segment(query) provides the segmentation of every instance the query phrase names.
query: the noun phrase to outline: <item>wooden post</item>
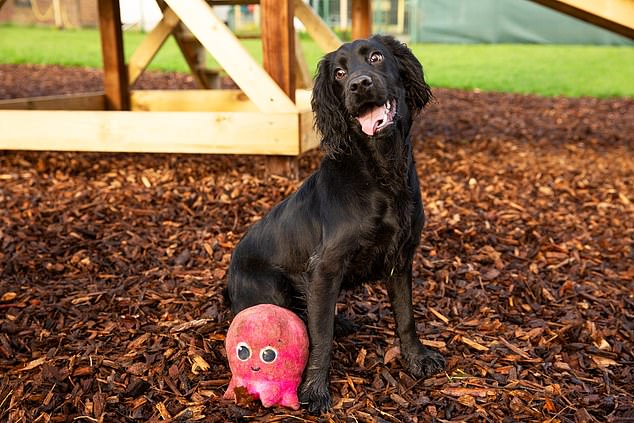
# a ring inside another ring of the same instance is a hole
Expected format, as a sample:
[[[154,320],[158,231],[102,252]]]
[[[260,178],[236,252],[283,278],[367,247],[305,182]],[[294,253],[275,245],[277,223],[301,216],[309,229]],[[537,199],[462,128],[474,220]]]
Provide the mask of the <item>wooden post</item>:
[[[263,67],[294,103],[295,100],[296,83],[295,50],[295,32],[293,23],[294,13],[293,0],[261,0],[260,3],[262,47],[263,51]],[[297,177],[297,159],[281,156],[272,156],[267,159],[267,173],[292,177]]]
[[[295,36],[293,22],[294,13],[292,0],[260,0],[263,59],[263,67],[288,96],[291,100],[295,101],[295,69],[294,65],[295,55]]]
[[[340,11],[339,13],[340,17],[340,21],[339,25],[341,30],[345,29],[348,25],[348,0],[340,0]]]
[[[405,14],[406,16],[405,7],[405,0],[398,0],[397,9],[397,30],[399,34],[405,34]]]
[[[120,13],[119,0],[98,0],[99,24],[101,39],[103,63],[104,63],[104,88],[106,100],[106,107],[111,110],[129,110],[130,106],[129,95],[128,72],[125,62],[123,44]]]
[[[54,16],[55,26],[59,29],[63,28],[63,21],[62,17],[60,0],[53,0],[52,4],[53,12]]]
[[[352,28],[351,35],[353,40],[363,38],[368,38],[371,34],[372,30],[371,9],[371,0],[352,0]]]

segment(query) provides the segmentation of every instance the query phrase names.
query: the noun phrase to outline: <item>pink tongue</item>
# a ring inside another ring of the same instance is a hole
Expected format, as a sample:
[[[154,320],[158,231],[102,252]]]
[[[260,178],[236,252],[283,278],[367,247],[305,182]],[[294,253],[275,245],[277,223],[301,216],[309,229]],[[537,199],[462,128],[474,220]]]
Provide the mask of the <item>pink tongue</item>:
[[[374,108],[368,112],[362,115],[357,118],[360,123],[362,127],[363,132],[371,136],[376,132],[377,127],[381,121],[385,119],[385,106],[380,106]]]

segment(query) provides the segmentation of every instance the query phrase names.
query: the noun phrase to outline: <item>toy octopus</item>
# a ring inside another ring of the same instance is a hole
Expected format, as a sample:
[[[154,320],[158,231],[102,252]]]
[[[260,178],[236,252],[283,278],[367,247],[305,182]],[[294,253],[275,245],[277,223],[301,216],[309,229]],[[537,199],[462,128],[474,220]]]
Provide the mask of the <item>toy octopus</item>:
[[[261,304],[245,309],[237,314],[230,326],[225,341],[225,345],[232,377],[224,395],[225,399],[236,399],[235,388],[244,387],[252,397],[260,400],[264,408],[279,405],[296,410],[300,409],[297,392],[308,357],[309,340],[305,326],[299,317],[289,310],[272,304]]]

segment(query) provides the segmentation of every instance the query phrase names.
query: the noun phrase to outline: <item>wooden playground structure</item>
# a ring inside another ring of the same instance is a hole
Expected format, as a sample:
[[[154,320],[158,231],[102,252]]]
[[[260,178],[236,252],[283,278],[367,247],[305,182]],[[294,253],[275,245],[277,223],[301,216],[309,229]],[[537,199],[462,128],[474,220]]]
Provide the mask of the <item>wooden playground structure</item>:
[[[104,67],[104,92],[5,100],[0,101],[0,149],[124,152],[212,153],[217,154],[260,154],[276,156],[295,156],[317,146],[319,140],[313,128],[313,117],[310,107],[310,77],[292,21],[297,17],[320,48],[327,52],[337,48],[342,42],[303,0],[156,0],[163,13],[162,19],[125,64],[119,0],[97,0]],[[174,36],[201,90],[136,90],[130,89],[170,35]],[[634,0],[532,0],[634,39]],[[215,15],[211,5],[256,4],[260,5],[263,66],[259,65],[242,46],[231,30]],[[352,0],[352,38],[364,38],[371,34],[371,0]],[[215,90],[215,74],[201,67],[201,47],[210,53],[238,86],[240,90]]]
[[[0,149],[99,151],[261,154],[294,156],[317,145],[318,141],[312,127],[312,114],[309,103],[310,77],[296,44],[293,17],[298,17],[321,48],[331,51],[341,42],[306,4],[298,0],[260,0],[262,26],[263,68],[252,58],[225,24],[216,17],[210,5],[229,3],[224,1],[208,2],[201,0],[158,0],[164,17],[148,35],[126,64],[124,60],[123,41],[118,0],[98,0],[99,23],[104,67],[104,92],[8,100],[0,102]],[[134,91],[131,87],[170,35],[174,36],[201,90],[180,91]],[[213,81],[200,66],[200,44],[212,55],[241,90],[212,90]],[[297,89],[296,78],[299,74],[301,88]]]

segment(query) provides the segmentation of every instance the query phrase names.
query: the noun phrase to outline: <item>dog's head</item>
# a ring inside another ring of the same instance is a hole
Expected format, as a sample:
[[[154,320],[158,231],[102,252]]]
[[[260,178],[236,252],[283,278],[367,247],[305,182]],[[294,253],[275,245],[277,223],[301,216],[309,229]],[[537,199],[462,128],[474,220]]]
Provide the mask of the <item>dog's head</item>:
[[[431,97],[431,91],[424,79],[423,70],[421,65],[409,48],[392,37],[376,35],[370,38],[345,44],[335,51],[326,55],[319,64],[316,76],[311,103],[315,116],[315,125],[322,135],[322,147],[328,155],[341,150],[350,133],[361,137],[378,137],[389,136],[398,125],[409,128],[413,116],[424,107]]]

